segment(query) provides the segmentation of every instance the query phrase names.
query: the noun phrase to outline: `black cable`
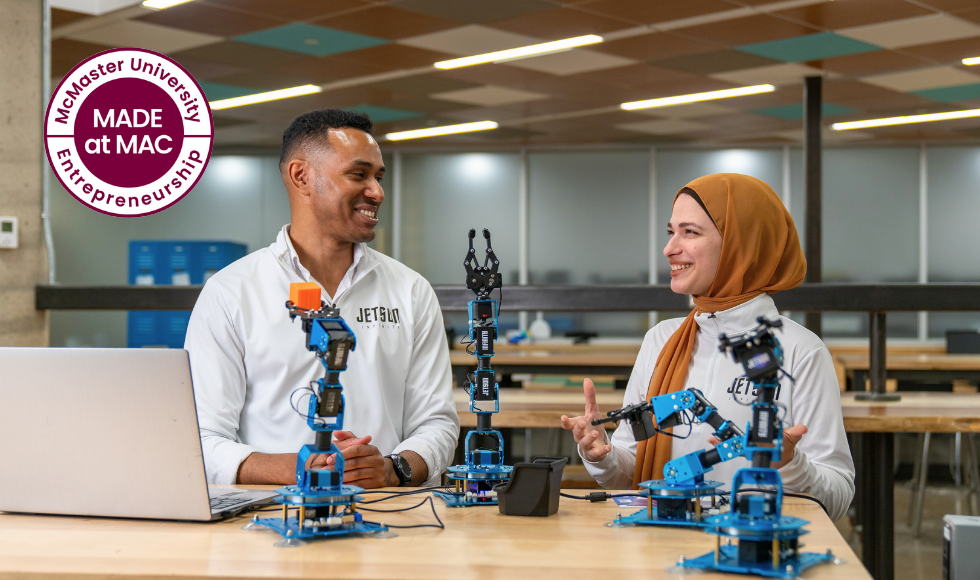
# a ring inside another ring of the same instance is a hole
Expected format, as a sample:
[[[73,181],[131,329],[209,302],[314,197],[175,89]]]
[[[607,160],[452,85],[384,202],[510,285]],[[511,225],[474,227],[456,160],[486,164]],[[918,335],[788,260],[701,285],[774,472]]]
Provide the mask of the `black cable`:
[[[808,495],[795,493],[783,492],[784,497],[789,497],[806,499],[817,503],[829,516],[829,512],[824,504],[818,499]],[[771,495],[775,495],[778,493],[774,490],[770,490],[761,488],[740,488],[737,492],[754,492],[763,493]]]
[[[414,490],[397,492],[398,491],[380,491],[382,490],[360,492],[362,493],[359,495],[376,494],[391,494],[386,497],[378,499],[360,502],[358,505],[368,505],[385,501],[398,497],[426,493],[443,489],[442,486],[431,486],[429,487],[425,487]]]
[[[431,527],[441,529],[445,529],[445,525],[439,517],[435,509],[435,504],[431,495],[418,504],[410,508],[394,510],[373,510],[361,508],[364,511],[369,511],[390,513],[406,511],[410,509],[414,509],[420,507],[427,501],[429,502],[432,512],[432,513],[438,524],[423,524],[403,526],[385,524],[386,527],[400,529],[422,528]],[[368,523],[375,523],[373,522],[365,522]]]
[[[638,494],[611,494],[604,492],[593,492],[586,496],[579,496],[560,492],[560,496],[578,500],[587,500],[594,503],[604,501],[611,498],[626,497],[644,497]]]

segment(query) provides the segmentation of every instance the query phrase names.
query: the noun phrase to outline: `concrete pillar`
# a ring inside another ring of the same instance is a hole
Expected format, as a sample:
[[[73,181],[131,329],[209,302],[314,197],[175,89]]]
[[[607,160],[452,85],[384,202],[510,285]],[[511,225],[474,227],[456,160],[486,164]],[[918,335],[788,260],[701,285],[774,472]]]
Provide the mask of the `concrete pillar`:
[[[37,0],[0,0],[0,89],[0,215],[18,217],[19,247],[15,249],[0,249],[0,346],[49,346],[48,313],[35,310],[35,285],[47,281],[47,265],[43,238],[41,177],[43,168],[42,129],[42,3]]]

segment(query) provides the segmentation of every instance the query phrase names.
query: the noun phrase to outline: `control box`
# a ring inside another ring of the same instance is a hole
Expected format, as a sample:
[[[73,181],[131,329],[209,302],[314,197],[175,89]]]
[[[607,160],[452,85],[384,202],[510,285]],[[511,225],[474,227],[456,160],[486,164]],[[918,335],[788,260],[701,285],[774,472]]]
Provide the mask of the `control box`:
[[[977,549],[980,544],[980,516],[946,515],[943,519],[943,580],[971,580],[980,578],[980,554]]]
[[[18,221],[17,217],[0,216],[0,249],[14,249],[18,248]]]

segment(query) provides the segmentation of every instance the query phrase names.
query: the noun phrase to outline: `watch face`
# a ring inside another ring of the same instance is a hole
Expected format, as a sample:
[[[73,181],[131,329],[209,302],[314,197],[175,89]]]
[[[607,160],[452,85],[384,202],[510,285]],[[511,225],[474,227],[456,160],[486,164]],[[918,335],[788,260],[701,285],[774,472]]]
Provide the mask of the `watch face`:
[[[406,458],[396,454],[391,456],[392,458],[394,469],[402,484],[406,484],[410,483],[412,478],[411,467]]]

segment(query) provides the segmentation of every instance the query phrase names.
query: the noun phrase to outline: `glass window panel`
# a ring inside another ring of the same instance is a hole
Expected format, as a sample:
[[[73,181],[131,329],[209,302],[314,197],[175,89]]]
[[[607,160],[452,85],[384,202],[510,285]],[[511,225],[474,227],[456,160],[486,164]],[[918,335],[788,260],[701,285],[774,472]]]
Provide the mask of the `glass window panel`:
[[[980,282],[980,230],[977,226],[977,217],[980,211],[980,147],[932,147],[927,150],[928,174],[928,228],[929,282]]]
[[[478,230],[474,243],[481,266],[485,253],[485,242],[481,233],[483,228],[490,229],[492,245],[499,261],[505,284],[516,284],[518,268],[518,193],[520,174],[520,156],[512,153],[462,153],[458,154],[403,154],[402,195],[402,262],[424,275],[433,284],[463,284],[466,278],[463,263],[467,249],[467,234],[470,228]]]
[[[533,153],[529,155],[530,175],[530,248],[529,271],[531,284],[578,284],[647,283],[648,277],[649,217],[649,152],[642,150],[608,151]]]

